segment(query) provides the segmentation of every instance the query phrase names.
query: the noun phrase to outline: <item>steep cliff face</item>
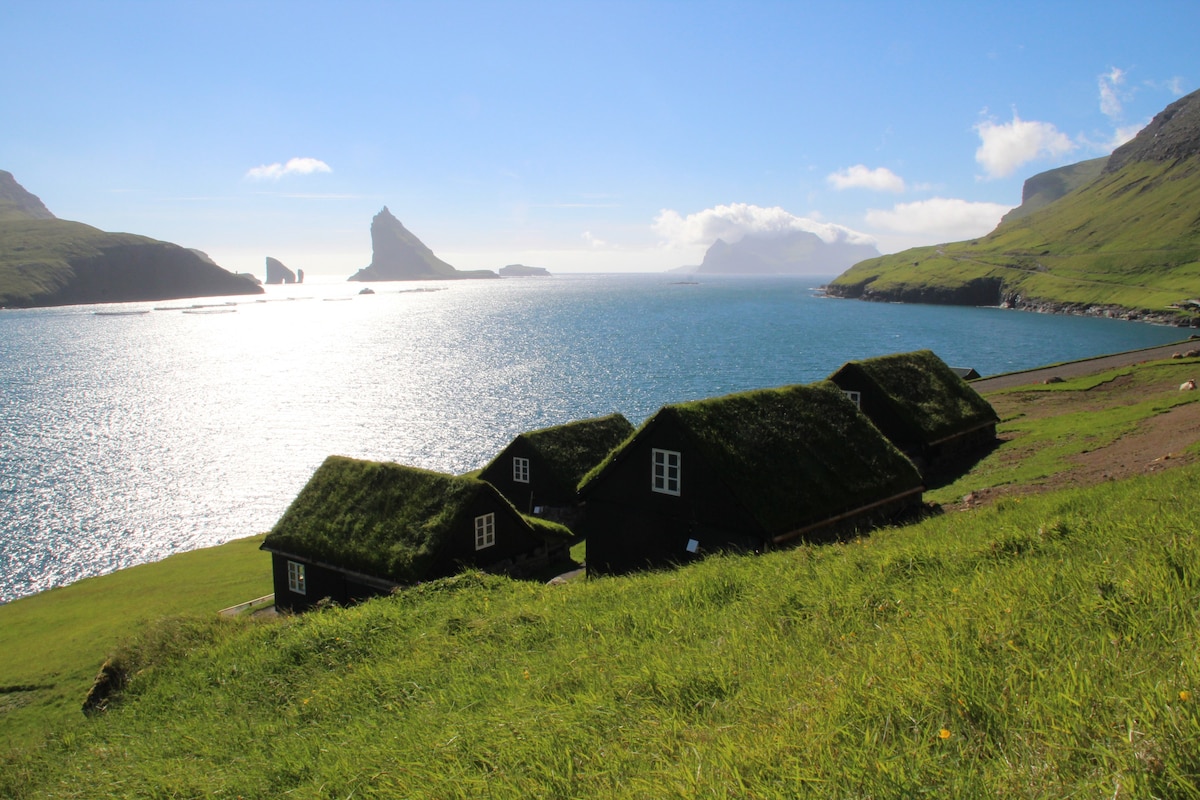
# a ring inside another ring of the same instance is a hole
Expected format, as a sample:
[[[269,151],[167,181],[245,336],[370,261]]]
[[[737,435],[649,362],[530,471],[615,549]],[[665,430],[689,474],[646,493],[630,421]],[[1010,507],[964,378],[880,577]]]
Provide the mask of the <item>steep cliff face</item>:
[[[1033,176],[1026,180],[1023,185],[1021,205],[1004,215],[1001,223],[1009,223],[1026,216],[1055,201],[1078,188],[1090,182],[1100,175],[1108,161],[1108,156],[1098,158],[1049,170]]]
[[[834,297],[885,302],[917,303],[939,305],[993,306],[1002,304],[1002,280],[992,277],[978,277],[956,285],[925,285],[903,286],[883,292],[876,291],[870,282],[826,286],[826,293]]]
[[[1200,92],[1193,92],[1168,106],[1130,141],[1113,151],[1104,169],[1105,174],[1115,173],[1133,162],[1151,162],[1180,161],[1200,156]]]
[[[497,273],[488,270],[462,271],[441,260],[413,234],[407,230],[386,206],[372,219],[371,232],[373,256],[371,264],[356,273],[348,279],[354,281],[381,281],[480,278],[498,278]]]
[[[37,197],[27,192],[5,171],[0,174],[0,307],[32,307],[90,303],[159,300],[261,293],[262,289],[254,280],[227,272],[202,253],[138,235],[104,232],[84,224],[55,218]]]

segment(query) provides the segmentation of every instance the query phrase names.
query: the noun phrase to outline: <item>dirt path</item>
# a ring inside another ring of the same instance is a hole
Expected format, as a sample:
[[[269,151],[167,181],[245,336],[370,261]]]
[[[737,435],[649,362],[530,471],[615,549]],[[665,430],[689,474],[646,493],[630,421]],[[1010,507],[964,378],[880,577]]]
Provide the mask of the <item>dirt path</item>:
[[[1111,355],[972,382],[972,386],[982,391],[1003,420],[1018,417],[1037,419],[1063,414],[1109,409],[1177,395],[1181,383],[1193,377],[1200,379],[1200,363],[1193,357],[1173,363],[1175,354],[1200,353],[1200,342],[1185,341],[1177,344]],[[1137,427],[1114,440],[1070,458],[1072,467],[1032,486],[999,486],[976,491],[951,506],[970,507],[988,503],[1004,495],[1047,491],[1075,486],[1083,486],[1155,472],[1197,461],[1197,456],[1186,451],[1200,439],[1200,402],[1188,402],[1143,420]],[[1150,385],[1126,375],[1083,391],[1057,392],[1036,389],[1051,379],[1078,377],[1149,361],[1164,361],[1169,368]],[[1030,453],[1019,435],[1002,434],[998,458],[1021,460]],[[998,394],[989,394],[1002,389],[1016,389]],[[1020,391],[1021,386],[1030,387],[1030,391]]]

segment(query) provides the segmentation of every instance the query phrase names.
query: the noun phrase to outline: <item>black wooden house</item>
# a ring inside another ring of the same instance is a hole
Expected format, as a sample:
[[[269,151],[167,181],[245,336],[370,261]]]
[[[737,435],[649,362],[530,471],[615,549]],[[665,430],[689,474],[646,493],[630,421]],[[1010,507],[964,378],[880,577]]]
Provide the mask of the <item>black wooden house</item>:
[[[580,489],[585,515],[581,530],[587,538],[588,574],[610,574],[685,562],[704,553],[721,550],[762,551],[799,542],[824,540],[889,519],[920,506],[923,485],[915,467],[831,383],[822,382],[666,406],[645,422],[627,442],[586,478]]]
[[[841,388],[894,444],[912,459],[927,477],[945,471],[963,459],[981,453],[994,446],[998,417],[991,405],[972,387],[930,350],[884,356],[846,363],[828,379]]]
[[[495,457],[478,476],[494,486],[522,512],[569,521],[569,510],[577,504],[577,488],[582,478],[634,432],[634,427],[620,414],[578,421],[520,434]]]
[[[475,478],[443,474],[396,464],[332,456],[325,460],[266,537],[261,548],[272,554],[276,608],[299,611],[327,598],[341,605],[392,591],[395,587],[452,575],[467,567],[524,577],[566,556],[568,531],[560,526],[523,516],[491,485]]]

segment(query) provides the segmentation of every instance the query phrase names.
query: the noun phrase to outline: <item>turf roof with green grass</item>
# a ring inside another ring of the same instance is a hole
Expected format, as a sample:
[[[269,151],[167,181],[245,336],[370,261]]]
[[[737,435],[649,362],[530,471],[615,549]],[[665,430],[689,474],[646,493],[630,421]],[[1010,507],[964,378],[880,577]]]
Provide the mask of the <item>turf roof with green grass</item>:
[[[645,422],[631,440],[585,478],[580,491],[585,494],[639,437],[649,436],[655,426],[675,424],[686,433],[690,463],[696,451],[768,533],[780,534],[889,497],[920,489],[922,481],[913,464],[864,417],[834,384],[827,382],[753,391],[666,406]]]
[[[857,386],[866,383],[874,388],[873,397],[885,405],[888,413],[910,430],[919,432],[922,441],[928,444],[999,420],[989,403],[929,349],[866,359],[845,364],[829,378],[840,385],[842,377],[852,379]]]
[[[634,432],[634,428],[622,414],[615,413],[607,416],[577,421],[520,434],[514,441],[524,441],[539,455],[544,465],[571,485],[576,485],[591,468]],[[498,456],[484,470],[490,469],[502,456]]]
[[[472,529],[477,501],[484,499],[512,507],[492,486],[475,478],[444,474],[397,464],[331,456],[320,466],[264,540],[264,548],[404,583],[427,579],[456,532]],[[566,530],[548,523],[531,524],[527,517],[520,517],[540,534],[563,534]]]

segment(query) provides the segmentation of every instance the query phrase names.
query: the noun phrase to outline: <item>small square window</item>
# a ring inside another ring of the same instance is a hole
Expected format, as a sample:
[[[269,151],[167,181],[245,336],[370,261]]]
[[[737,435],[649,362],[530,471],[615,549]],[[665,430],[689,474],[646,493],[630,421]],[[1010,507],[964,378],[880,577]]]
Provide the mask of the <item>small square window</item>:
[[[842,393],[861,410],[861,396],[860,392],[851,390],[846,390]]]
[[[305,565],[297,562],[288,561],[288,586],[290,591],[296,594],[302,595],[306,595],[306,586]]]
[[[661,493],[678,496],[680,492],[680,473],[681,453],[674,451],[653,449],[652,454],[653,463],[652,476],[652,490]]]
[[[530,483],[530,467],[529,458],[513,457],[513,479],[515,482],[526,483]]]
[[[495,545],[495,517],[494,513],[489,513],[475,518],[475,549],[479,550]]]

